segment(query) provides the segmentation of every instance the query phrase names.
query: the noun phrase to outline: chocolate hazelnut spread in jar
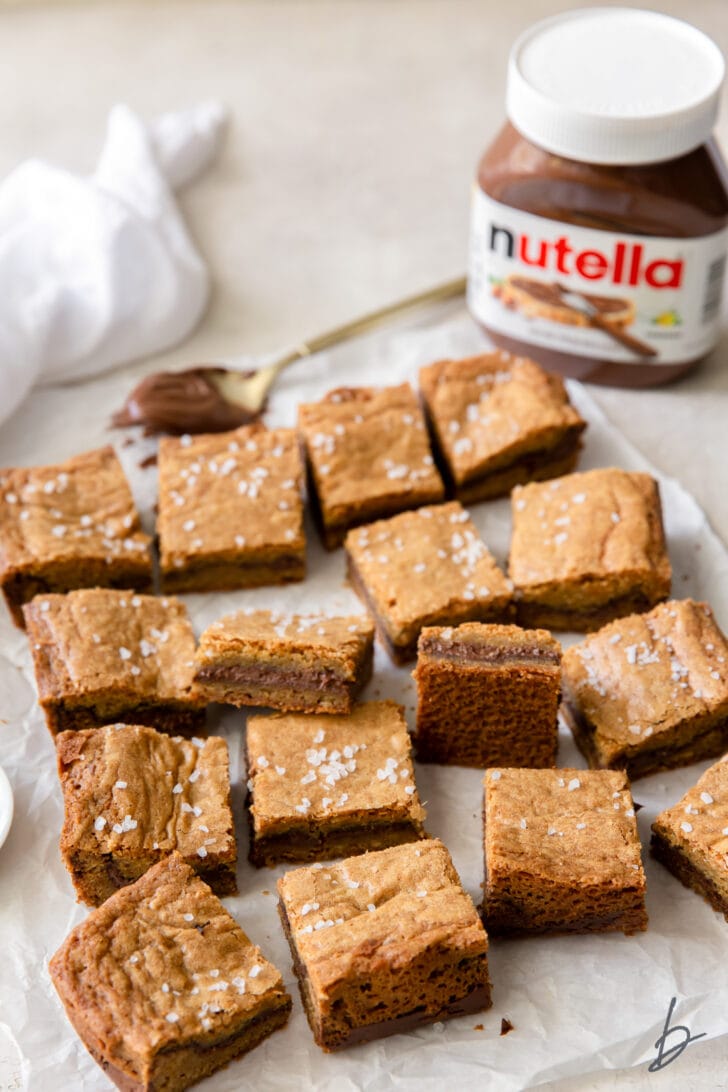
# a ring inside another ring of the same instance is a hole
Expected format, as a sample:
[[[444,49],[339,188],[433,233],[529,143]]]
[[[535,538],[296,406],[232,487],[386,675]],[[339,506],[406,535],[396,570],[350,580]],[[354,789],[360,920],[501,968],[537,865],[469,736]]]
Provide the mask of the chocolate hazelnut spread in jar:
[[[594,8],[568,12],[535,25],[515,43],[508,63],[507,122],[481,160],[473,193],[467,299],[472,314],[496,344],[520,355],[530,355],[552,371],[593,382],[628,387],[646,387],[674,380],[704,358],[718,340],[728,241],[728,185],[726,169],[712,136],[724,72],[723,57],[714,42],[690,25],[659,13],[625,8]]]

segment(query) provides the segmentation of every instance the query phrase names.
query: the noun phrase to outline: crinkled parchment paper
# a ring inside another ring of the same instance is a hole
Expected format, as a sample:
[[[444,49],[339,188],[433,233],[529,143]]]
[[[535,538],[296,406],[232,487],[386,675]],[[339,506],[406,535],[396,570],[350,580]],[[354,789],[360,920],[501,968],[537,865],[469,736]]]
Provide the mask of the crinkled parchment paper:
[[[647,856],[649,930],[640,936],[607,935],[492,942],[490,955],[495,1004],[490,1011],[327,1056],[315,1046],[305,1020],[275,908],[275,882],[283,870],[253,870],[246,861],[247,837],[242,819],[241,748],[245,714],[214,709],[211,727],[228,738],[240,843],[239,896],[224,903],[282,972],[295,1000],[290,1026],[203,1085],[212,1092],[241,1089],[334,1092],[439,1089],[519,1089],[575,1075],[650,1063],[672,996],[679,1000],[672,1020],[710,1038],[728,1033],[728,927],[718,915]],[[27,642],[1,610],[0,627],[0,759],[14,786],[17,815],[0,855],[0,1089],[100,1092],[111,1086],[73,1033],[48,979],[47,962],[71,927],[88,912],[77,903],[57,848],[63,811],[52,743],[38,708]],[[468,320],[460,318],[432,328],[378,336],[301,363],[284,376],[272,400],[268,423],[293,426],[297,402],[317,399],[333,386],[416,380],[417,367],[440,357],[466,355],[483,347],[483,339]],[[660,478],[676,596],[694,596],[711,601],[722,628],[728,627],[728,556],[693,499],[674,481],[661,477],[604,418],[583,387],[572,383],[572,397],[589,422],[581,469],[610,465],[650,470]],[[15,451],[0,433],[0,464],[51,462],[109,441],[106,425],[110,412],[122,403],[132,383],[128,370],[72,387],[37,391],[12,429]],[[417,769],[418,788],[428,807],[427,829],[449,846],[467,891],[479,902],[482,871],[479,771],[423,765]],[[185,596],[197,632],[227,610],[244,605],[294,610],[357,611],[361,605],[344,583],[343,553],[325,554],[311,529],[308,579],[302,584],[230,594]],[[635,785],[640,833],[645,847],[654,815],[677,800],[708,764],[642,779]],[[399,699],[413,718],[415,694],[408,670],[394,668],[377,647],[375,674],[365,696]],[[124,444],[124,434],[112,434],[150,526],[156,471],[138,468],[152,441]],[[473,518],[500,562],[506,560],[509,536],[509,503],[500,500],[474,506]],[[562,732],[558,764],[584,766],[567,733]],[[499,1036],[504,1015],[515,1025],[510,1035]]]

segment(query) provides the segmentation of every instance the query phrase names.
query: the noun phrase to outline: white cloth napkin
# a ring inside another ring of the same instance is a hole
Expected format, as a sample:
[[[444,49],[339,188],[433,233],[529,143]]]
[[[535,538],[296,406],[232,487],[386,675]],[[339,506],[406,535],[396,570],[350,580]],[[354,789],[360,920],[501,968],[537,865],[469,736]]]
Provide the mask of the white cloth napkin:
[[[193,179],[217,155],[226,116],[220,104],[211,101],[185,111],[164,115],[147,127],[130,108],[118,104],[110,113],[105,143],[94,174],[87,178],[36,159],[23,162],[0,185],[0,423],[9,417],[35,383],[67,381],[87,377],[130,360],[158,352],[182,340],[195,327],[205,308],[209,290],[208,274],[177,209],[173,191]]]

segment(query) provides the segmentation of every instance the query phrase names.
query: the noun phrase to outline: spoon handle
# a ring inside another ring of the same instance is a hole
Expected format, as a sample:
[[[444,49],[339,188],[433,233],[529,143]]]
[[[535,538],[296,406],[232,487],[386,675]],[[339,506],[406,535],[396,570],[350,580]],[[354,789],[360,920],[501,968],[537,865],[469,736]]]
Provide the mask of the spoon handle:
[[[413,309],[453,299],[465,295],[466,278],[462,276],[437,286],[399,300],[347,322],[321,334],[311,337],[286,351],[269,367],[277,373],[291,363],[374,329],[388,320]]]

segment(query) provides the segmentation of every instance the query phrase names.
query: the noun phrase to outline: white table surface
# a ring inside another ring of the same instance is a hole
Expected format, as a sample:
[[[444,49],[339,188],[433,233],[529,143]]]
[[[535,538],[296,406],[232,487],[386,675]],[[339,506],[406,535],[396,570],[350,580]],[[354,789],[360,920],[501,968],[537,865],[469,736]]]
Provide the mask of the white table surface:
[[[269,351],[359,313],[461,273],[465,263],[469,186],[477,158],[501,121],[508,45],[535,19],[578,4],[548,0],[249,0],[194,0],[151,3],[111,0],[96,3],[0,4],[0,33],[4,62],[0,67],[0,174],[34,154],[82,171],[92,168],[109,107],[124,100],[146,116],[215,95],[232,111],[228,139],[218,163],[180,198],[190,227],[213,272],[214,292],[209,311],[193,338],[175,351],[128,368],[130,377],[159,367]],[[719,347],[699,370],[673,386],[647,392],[590,388],[603,409],[633,443],[695,495],[723,540],[728,542],[728,329]],[[604,1074],[559,1083],[559,1089],[728,1088],[724,1074],[726,1039],[691,1045],[675,1064],[659,1073]],[[728,51],[727,0],[648,0],[640,5],[689,18]],[[18,463],[34,462],[33,399],[0,430],[0,450]],[[728,149],[728,104],[725,100],[718,135]],[[74,453],[59,446],[58,459]],[[35,396],[53,400],[52,390]]]

